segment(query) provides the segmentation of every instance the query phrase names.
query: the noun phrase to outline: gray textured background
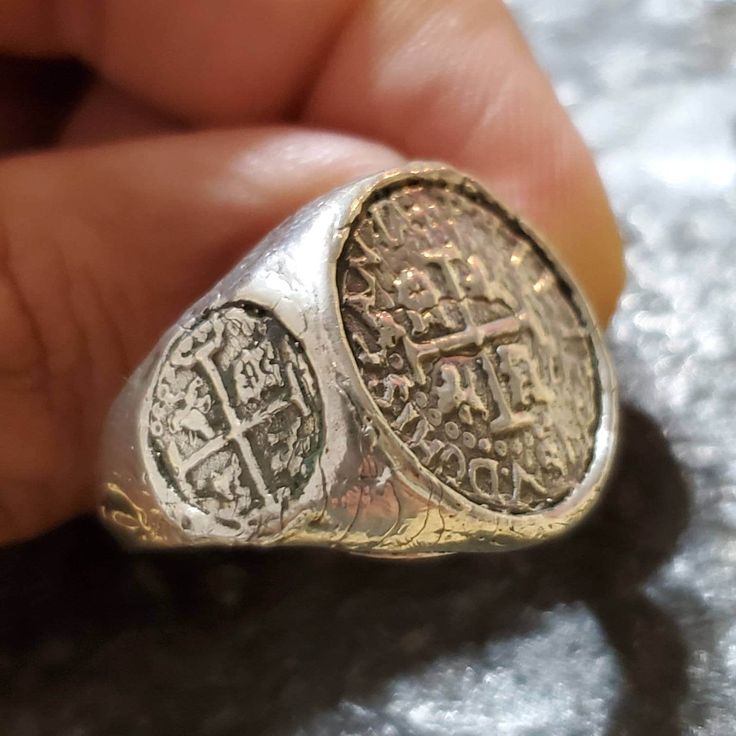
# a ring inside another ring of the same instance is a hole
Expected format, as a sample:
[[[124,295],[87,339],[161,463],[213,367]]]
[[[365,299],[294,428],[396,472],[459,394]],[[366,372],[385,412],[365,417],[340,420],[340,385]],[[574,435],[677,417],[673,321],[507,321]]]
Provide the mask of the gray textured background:
[[[513,9],[579,126],[595,151],[628,243],[629,284],[610,335],[622,381],[625,406],[621,464],[616,478],[594,521],[561,543],[520,554],[399,565],[320,552],[218,553],[134,557],[121,554],[92,521],[79,521],[39,541],[0,553],[0,734],[14,736],[287,734],[291,736],[333,735],[656,736],[736,734],[736,295],[736,2],[723,0],[513,0]]]

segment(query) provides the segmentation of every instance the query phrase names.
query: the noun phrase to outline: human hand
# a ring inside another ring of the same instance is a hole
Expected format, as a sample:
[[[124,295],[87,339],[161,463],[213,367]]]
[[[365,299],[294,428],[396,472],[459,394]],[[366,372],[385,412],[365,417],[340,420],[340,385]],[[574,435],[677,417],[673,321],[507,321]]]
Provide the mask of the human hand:
[[[603,323],[609,319],[623,281],[619,236],[589,153],[572,126],[500,0],[208,0],[57,0],[6,0],[0,7],[0,53],[45,57],[72,55],[88,63],[97,75],[89,91],[73,111],[54,146],[31,155],[9,155],[0,162],[0,543],[27,538],[93,506],[95,492],[93,475],[98,439],[107,408],[127,377],[166,327],[275,224],[310,199],[348,180],[413,159],[443,160],[477,177],[550,241],[576,276]],[[11,153],[17,131],[6,130],[0,147]],[[0,101],[0,111],[12,112],[17,101],[10,95]]]

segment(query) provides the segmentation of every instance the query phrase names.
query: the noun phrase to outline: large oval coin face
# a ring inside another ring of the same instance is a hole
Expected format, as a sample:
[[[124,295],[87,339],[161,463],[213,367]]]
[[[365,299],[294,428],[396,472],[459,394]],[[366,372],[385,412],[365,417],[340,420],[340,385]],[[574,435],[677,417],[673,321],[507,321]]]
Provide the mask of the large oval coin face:
[[[375,190],[353,221],[338,263],[338,288],[345,333],[366,388],[396,436],[440,482],[474,502],[499,512],[522,514],[550,507],[567,497],[584,477],[592,459],[600,412],[600,385],[589,325],[568,283],[538,243],[504,210],[471,187],[434,180],[413,179]]]

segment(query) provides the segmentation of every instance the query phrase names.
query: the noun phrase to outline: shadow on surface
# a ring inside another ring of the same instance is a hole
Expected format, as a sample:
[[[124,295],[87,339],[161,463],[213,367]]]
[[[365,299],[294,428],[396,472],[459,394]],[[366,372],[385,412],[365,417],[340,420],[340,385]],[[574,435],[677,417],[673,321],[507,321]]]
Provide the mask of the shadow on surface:
[[[526,611],[544,611],[562,603],[582,602],[597,616],[618,658],[623,684],[609,719],[609,736],[680,735],[679,706],[687,692],[687,650],[676,624],[641,591],[642,584],[671,554],[688,517],[687,490],[664,439],[649,419],[633,410],[625,410],[619,471],[592,521],[560,542],[519,553],[484,556],[458,556],[408,563],[369,560],[322,551],[282,550],[261,553],[221,551],[158,555],[125,555],[90,520],[77,522],[35,542],[0,552],[0,680],[10,684],[0,696],[0,716],[13,736],[29,734],[276,734],[293,732],[344,698],[368,697],[398,674],[411,673],[441,656],[522,632],[530,625]]]

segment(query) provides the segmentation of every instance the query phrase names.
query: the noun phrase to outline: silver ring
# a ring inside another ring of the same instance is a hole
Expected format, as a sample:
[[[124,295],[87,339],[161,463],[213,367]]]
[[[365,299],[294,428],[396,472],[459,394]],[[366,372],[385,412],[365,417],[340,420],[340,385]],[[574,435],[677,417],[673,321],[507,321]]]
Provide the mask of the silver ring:
[[[525,545],[559,535],[586,515],[599,496],[612,463],[617,427],[617,393],[610,360],[590,309],[565,268],[537,236],[472,179],[440,164],[416,164],[359,180],[314,201],[273,231],[207,294],[180,316],[129,380],[110,413],[103,442],[101,518],[126,540],[145,545],[321,545],[381,556],[419,556],[461,551],[486,551]]]

